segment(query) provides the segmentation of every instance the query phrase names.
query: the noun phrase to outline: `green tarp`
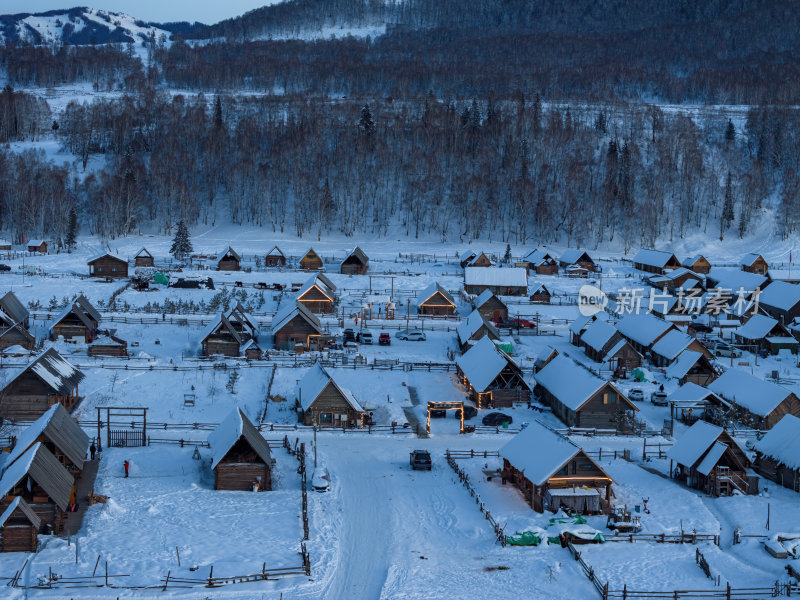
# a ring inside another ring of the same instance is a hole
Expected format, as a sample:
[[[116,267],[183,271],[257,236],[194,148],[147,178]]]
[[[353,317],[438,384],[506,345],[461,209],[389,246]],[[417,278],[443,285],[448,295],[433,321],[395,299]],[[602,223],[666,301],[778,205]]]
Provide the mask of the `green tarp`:
[[[164,273],[160,272],[155,272],[154,275],[153,281],[157,284],[168,285],[169,281],[167,276]]]
[[[517,532],[512,536],[507,536],[506,541],[509,545],[518,546],[536,546],[541,543],[542,539],[537,533],[529,531]]]

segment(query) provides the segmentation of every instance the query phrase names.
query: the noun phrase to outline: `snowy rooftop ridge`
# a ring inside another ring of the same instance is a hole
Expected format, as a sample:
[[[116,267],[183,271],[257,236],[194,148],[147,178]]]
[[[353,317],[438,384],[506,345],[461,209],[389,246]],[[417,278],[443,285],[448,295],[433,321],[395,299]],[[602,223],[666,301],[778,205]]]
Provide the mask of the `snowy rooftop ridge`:
[[[737,328],[734,333],[742,338],[750,340],[760,340],[766,337],[779,322],[775,319],[761,314],[757,314],[750,317],[745,324]]]
[[[669,252],[650,249],[641,249],[632,259],[633,262],[659,268],[663,268],[675,255]]]
[[[26,371],[32,371],[46,384],[58,394],[64,396],[71,395],[75,388],[85,377],[83,373],[72,365],[56,351],[54,347],[50,346],[44,350],[27,365],[16,372],[6,383],[6,388]]]
[[[731,402],[746,409],[754,414],[765,417],[772,413],[792,392],[788,389],[757,377],[735,368],[729,368],[717,379],[708,385],[709,389]]]
[[[465,267],[464,276],[465,285],[478,285],[497,286],[520,287],[527,287],[527,272],[524,268],[508,267],[504,268],[498,267]]]
[[[644,346],[650,346],[670,329],[674,328],[673,324],[648,313],[634,313],[626,316],[617,323],[617,330],[626,337]]]
[[[300,396],[300,403],[303,410],[308,410],[319,395],[326,387],[331,382],[345,398],[354,410],[358,412],[363,412],[363,409],[355,398],[350,390],[338,384],[335,380],[321,364],[316,362],[308,371],[298,384],[298,392]]]
[[[43,435],[48,439],[76,466],[82,467],[90,438],[60,403],[56,403],[19,435],[16,445],[6,459],[5,463],[6,467],[11,465],[35,443],[39,436]]]
[[[767,286],[761,293],[759,297],[759,303],[771,307],[787,311],[791,309],[800,302],[800,285],[789,283],[782,281],[774,281]]]
[[[8,492],[28,475],[42,487],[48,495],[62,510],[66,510],[74,483],[74,478],[42,443],[37,443],[30,448],[15,462],[4,470],[0,483],[0,497],[8,495]]]
[[[484,336],[473,345],[469,350],[456,360],[456,363],[473,388],[480,393],[485,391],[507,365],[517,366],[513,359],[495,345],[488,336]]]
[[[800,470],[800,418],[789,414],[781,419],[764,437],[755,444],[754,448],[756,452],[773,459],[793,470]]]
[[[212,470],[216,467],[240,438],[244,438],[257,454],[268,466],[271,462],[271,454],[268,444],[252,423],[244,414],[241,408],[236,407],[207,438],[212,451]]]
[[[583,404],[609,382],[596,376],[564,355],[558,355],[533,376],[538,384],[542,386],[568,408],[572,410],[578,410]]]

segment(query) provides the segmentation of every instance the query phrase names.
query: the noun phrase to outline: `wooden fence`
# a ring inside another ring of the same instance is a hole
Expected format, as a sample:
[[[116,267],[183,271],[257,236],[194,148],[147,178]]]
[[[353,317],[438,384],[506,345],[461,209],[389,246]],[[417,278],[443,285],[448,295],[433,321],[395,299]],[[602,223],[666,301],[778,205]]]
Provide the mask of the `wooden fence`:
[[[480,511],[493,528],[496,541],[505,547],[507,542],[504,531],[504,527],[501,527],[490,513],[471,484],[468,474],[460,468],[456,462],[455,458],[451,454],[451,450],[446,450],[446,463],[451,467],[458,477],[463,486],[468,490],[471,496],[475,501]]]

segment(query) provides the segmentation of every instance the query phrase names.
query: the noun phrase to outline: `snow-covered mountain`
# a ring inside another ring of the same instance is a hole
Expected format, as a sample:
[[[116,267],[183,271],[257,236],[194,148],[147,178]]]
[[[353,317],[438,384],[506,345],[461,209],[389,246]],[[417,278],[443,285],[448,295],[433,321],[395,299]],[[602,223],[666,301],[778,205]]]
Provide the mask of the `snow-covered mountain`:
[[[141,21],[129,15],[82,7],[63,10],[57,10],[34,14],[24,13],[12,15],[0,15],[0,43],[5,44],[13,43],[34,45],[59,43],[66,44],[140,43],[154,35],[157,40],[163,35],[169,38],[172,32],[189,24],[171,24],[166,26]]]

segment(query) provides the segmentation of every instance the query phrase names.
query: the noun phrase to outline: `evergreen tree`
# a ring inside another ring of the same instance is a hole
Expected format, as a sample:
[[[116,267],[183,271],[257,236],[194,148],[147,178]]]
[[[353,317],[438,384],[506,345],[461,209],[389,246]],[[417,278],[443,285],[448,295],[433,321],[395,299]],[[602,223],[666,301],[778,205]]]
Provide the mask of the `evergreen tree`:
[[[607,133],[607,125],[605,113],[601,110],[596,117],[594,125],[597,132],[604,134]]]
[[[77,212],[74,206],[70,210],[68,218],[68,227],[65,242],[67,250],[70,251],[76,246],[78,227],[78,223]]]
[[[366,103],[361,110],[361,116],[359,122],[359,128],[364,135],[370,136],[374,133],[375,129],[375,125],[368,105]]]
[[[731,119],[729,119],[726,130],[725,134],[725,138],[726,142],[730,144],[735,141],[736,132],[735,127]]]
[[[480,128],[481,122],[481,116],[479,107],[476,99],[473,99],[471,108],[470,109],[470,115],[471,119],[470,124],[471,128],[475,131]]]
[[[724,234],[724,230],[730,226],[734,219],[734,207],[733,198],[732,179],[730,170],[727,175],[725,190],[725,195],[722,213],[720,223],[720,240],[723,240]]]
[[[193,247],[190,238],[189,232],[183,220],[179,220],[177,227],[177,230],[169,253],[178,260],[183,260],[187,255],[193,251]]]
[[[221,99],[218,94],[215,100],[214,111],[214,118],[213,116],[214,127],[218,129],[223,126],[223,121],[222,110]]]
[[[532,126],[534,136],[538,136],[541,131],[542,117],[542,102],[539,93],[536,93],[533,105]]]
[[[511,248],[510,244],[507,244],[503,260],[504,263],[509,264],[511,261],[512,256],[511,255]]]

